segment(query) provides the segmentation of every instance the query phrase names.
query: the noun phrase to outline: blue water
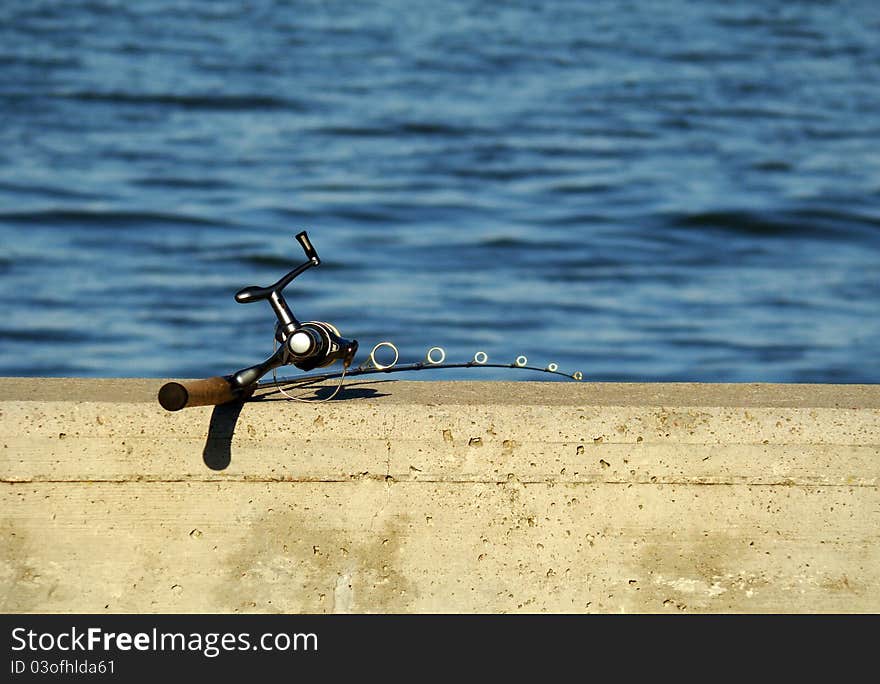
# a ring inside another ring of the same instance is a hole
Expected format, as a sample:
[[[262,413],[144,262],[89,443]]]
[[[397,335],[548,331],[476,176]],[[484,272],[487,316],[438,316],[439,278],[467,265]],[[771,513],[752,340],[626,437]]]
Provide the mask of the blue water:
[[[377,0],[373,2],[4,0],[0,5],[0,297],[0,375],[201,376],[229,372],[269,355],[274,319],[267,305],[236,305],[231,296],[244,285],[267,285],[303,259],[293,234],[307,228],[325,264],[292,284],[287,298],[299,318],[329,320],[367,348],[385,338],[398,344],[403,360],[418,360],[429,346],[443,345],[450,360],[468,360],[478,349],[505,363],[519,354],[600,380],[880,382],[880,4],[875,0],[826,2],[566,1],[525,2]],[[442,376],[539,379],[526,373],[485,370]]]

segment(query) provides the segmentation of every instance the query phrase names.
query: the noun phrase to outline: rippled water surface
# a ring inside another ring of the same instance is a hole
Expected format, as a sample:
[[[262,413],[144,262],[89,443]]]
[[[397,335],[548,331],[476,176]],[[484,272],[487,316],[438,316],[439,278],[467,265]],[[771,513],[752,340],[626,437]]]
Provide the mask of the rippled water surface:
[[[873,2],[496,2],[458,0],[445,2],[83,1],[11,0],[0,4],[0,263],[4,317],[0,323],[0,375],[199,376],[230,372],[271,352],[273,317],[267,305],[236,305],[231,295],[244,285],[270,283],[303,259],[293,234],[307,228],[325,264],[292,284],[287,298],[299,317],[329,320],[366,347],[389,338],[413,361],[436,343],[455,361],[484,349],[493,361],[511,361],[518,353],[602,380],[647,380],[880,382],[880,4]],[[512,378],[512,372],[486,370],[443,377]]]

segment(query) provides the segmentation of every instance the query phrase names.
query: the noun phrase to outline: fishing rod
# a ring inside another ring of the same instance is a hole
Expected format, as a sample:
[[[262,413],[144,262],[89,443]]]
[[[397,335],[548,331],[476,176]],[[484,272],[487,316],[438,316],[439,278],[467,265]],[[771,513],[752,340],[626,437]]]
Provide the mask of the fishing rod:
[[[278,378],[273,376],[273,380],[257,383],[257,389],[272,387],[280,389],[287,385],[305,387],[332,379],[384,373],[385,374],[426,370],[476,368],[518,369],[555,375],[578,381],[582,380],[582,373],[578,371],[572,374],[560,371],[557,364],[551,363],[545,367],[528,365],[528,359],[523,355],[518,356],[513,363],[488,363],[488,355],[482,351],[478,351],[470,362],[445,363],[446,353],[442,347],[433,347],[428,350],[423,361],[413,362],[398,365],[399,350],[391,341],[383,341],[374,346],[365,362],[357,368],[340,372],[314,374],[290,378]],[[389,348],[394,354],[394,359],[385,365],[376,359],[377,351],[383,348]],[[320,401],[326,401],[332,396]]]
[[[335,397],[343,385],[344,378],[373,374],[477,367],[528,370],[556,375],[579,381],[583,379],[580,371],[570,374],[559,371],[557,364],[552,363],[545,367],[529,366],[527,357],[521,355],[510,364],[488,363],[488,355],[482,351],[477,352],[471,361],[458,363],[446,362],[446,351],[441,347],[431,347],[422,361],[398,365],[399,350],[391,341],[383,341],[375,345],[365,361],[358,367],[350,369],[359,346],[357,341],[343,338],[336,326],[324,321],[298,321],[281,292],[295,279],[311,268],[319,266],[321,261],[306,232],[302,231],[295,236],[306,256],[306,260],[273,284],[265,287],[253,286],[245,287],[235,294],[236,301],[245,304],[267,300],[277,318],[272,355],[263,362],[228,375],[198,380],[168,382],[159,389],[158,400],[162,407],[171,412],[194,406],[218,405],[250,398],[257,389],[273,387],[290,399],[301,401],[327,401]],[[284,386],[305,387],[332,379],[339,379],[338,385],[327,398],[315,400],[289,395]],[[277,378],[277,368],[292,365],[306,372],[330,366],[338,361],[343,364],[340,372],[315,373],[295,378]],[[390,363],[381,363],[377,358],[377,351],[389,348],[395,356]],[[259,381],[271,370],[273,377],[271,381]]]

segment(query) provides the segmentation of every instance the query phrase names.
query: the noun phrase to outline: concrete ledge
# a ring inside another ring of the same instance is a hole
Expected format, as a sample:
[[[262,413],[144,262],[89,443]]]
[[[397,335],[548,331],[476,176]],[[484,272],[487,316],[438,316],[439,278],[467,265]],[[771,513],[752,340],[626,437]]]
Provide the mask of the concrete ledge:
[[[163,411],[154,400],[160,380],[0,379],[0,490],[3,504],[0,567],[0,609],[6,612],[440,611],[880,612],[880,386],[411,382],[351,382],[336,401],[313,404],[282,401],[271,391],[242,406]]]

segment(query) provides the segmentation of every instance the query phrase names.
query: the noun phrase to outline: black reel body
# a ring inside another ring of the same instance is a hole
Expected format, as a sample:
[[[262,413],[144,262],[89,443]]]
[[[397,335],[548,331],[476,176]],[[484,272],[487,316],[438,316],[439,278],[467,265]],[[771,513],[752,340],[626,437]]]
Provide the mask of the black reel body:
[[[308,260],[269,287],[252,286],[244,288],[234,295],[237,302],[246,303],[267,300],[278,318],[274,337],[279,345],[274,354],[262,364],[239,371],[233,375],[243,386],[254,383],[267,372],[283,365],[292,364],[305,371],[326,367],[338,360],[342,361],[345,369],[349,367],[357,351],[358,343],[342,338],[337,328],[329,323],[317,321],[301,322],[297,320],[282,294],[283,289],[309,268],[320,265],[320,260],[305,231],[295,237],[301,244]]]

